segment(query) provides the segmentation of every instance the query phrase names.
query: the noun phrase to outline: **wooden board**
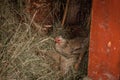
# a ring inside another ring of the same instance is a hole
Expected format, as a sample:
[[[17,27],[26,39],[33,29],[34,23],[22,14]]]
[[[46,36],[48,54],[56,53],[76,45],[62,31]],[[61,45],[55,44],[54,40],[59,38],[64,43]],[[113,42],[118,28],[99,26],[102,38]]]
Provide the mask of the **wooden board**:
[[[90,37],[90,42],[89,63],[88,72],[88,76],[94,80],[120,80],[120,0],[93,0],[92,11],[92,21]]]

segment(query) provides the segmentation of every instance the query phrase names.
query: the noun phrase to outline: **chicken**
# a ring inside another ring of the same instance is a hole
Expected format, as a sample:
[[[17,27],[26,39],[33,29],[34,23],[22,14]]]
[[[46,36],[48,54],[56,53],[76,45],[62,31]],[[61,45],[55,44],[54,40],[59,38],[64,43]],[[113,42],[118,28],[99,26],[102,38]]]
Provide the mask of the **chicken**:
[[[61,37],[63,36],[60,36],[56,38],[55,41],[56,41],[56,45],[55,46],[57,51],[61,54],[66,57],[68,57],[71,50],[70,49],[69,44],[68,46],[68,41],[65,39]]]
[[[55,47],[58,52],[62,55],[61,58],[61,69],[65,75],[69,70],[71,69],[69,68],[73,66],[75,69],[76,70],[78,70],[79,65],[84,54],[87,49],[88,43],[88,38],[82,38],[78,37],[80,38],[76,38],[69,40],[65,39],[61,36],[59,36],[55,38],[56,43]]]

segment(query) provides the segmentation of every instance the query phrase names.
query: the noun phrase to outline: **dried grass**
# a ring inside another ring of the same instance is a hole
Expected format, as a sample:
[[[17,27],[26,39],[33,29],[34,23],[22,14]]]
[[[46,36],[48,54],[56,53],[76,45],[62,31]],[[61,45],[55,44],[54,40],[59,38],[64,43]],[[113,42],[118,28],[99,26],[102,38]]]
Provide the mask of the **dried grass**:
[[[74,74],[74,71],[71,70],[68,74],[63,77],[62,75],[61,77],[61,72],[59,69],[59,61],[55,60],[53,56],[58,55],[59,55],[56,51],[54,47],[55,43],[54,44],[53,36],[54,34],[50,36],[46,35],[42,36],[36,32],[35,33],[33,29],[31,29],[30,25],[26,23],[12,24],[12,25],[7,23],[1,27],[0,28],[1,37],[0,56],[0,80],[38,80],[77,80],[75,79],[78,74]],[[81,72],[85,72],[83,71],[85,70],[81,71]],[[81,75],[81,73],[79,74]],[[54,66],[55,65],[57,66]],[[85,73],[82,73],[83,74]]]
[[[13,12],[12,14],[9,8],[9,2],[7,6],[5,5],[2,7],[0,8],[4,8],[5,12],[7,11],[9,13],[4,14],[4,10],[1,14],[2,14],[3,18],[0,22],[0,80],[76,80],[78,76],[79,77],[83,76],[87,73],[85,71],[87,65],[85,64],[87,62],[87,58],[84,63],[83,61],[82,68],[85,68],[85,69],[82,69],[81,69],[80,73],[76,74],[73,73],[76,73],[72,70],[67,74],[64,76],[62,76],[61,72],[59,69],[59,61],[52,57],[58,55],[59,55],[56,51],[54,47],[55,44],[53,38],[57,35],[59,35],[56,30],[59,29],[55,26],[59,26],[58,22],[57,24],[53,26],[53,33],[50,35],[42,35],[39,29],[37,33],[31,26],[36,27],[34,23],[34,20],[35,14],[32,19],[28,19],[28,16],[24,15],[24,19],[26,19],[26,21],[22,23],[19,23],[16,18]],[[7,4],[5,1],[4,4]],[[40,24],[39,27],[40,28],[41,28]]]

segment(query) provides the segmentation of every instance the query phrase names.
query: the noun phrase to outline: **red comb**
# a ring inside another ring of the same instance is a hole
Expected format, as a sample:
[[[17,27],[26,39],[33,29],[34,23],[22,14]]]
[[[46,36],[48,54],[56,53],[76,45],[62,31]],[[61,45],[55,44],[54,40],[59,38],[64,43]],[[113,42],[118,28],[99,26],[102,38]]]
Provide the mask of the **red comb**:
[[[60,39],[57,37],[56,36],[55,41],[56,43],[60,43]]]

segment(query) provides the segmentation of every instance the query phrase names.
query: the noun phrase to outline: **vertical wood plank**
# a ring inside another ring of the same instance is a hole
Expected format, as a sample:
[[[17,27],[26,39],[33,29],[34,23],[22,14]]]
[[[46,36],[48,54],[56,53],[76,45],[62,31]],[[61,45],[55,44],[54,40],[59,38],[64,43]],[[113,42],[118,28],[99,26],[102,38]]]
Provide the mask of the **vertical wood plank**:
[[[88,75],[88,76],[94,80],[120,80],[120,0],[93,0],[92,15],[92,21],[90,37],[90,41],[89,58]]]

